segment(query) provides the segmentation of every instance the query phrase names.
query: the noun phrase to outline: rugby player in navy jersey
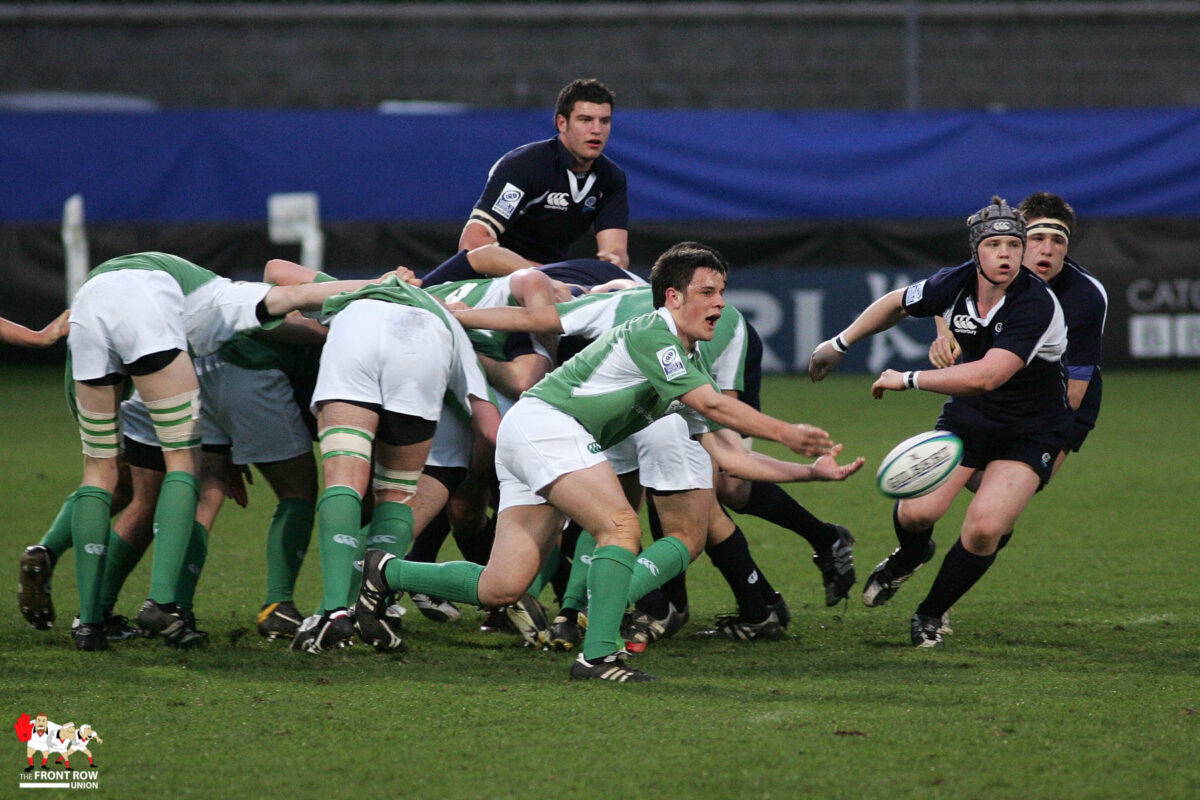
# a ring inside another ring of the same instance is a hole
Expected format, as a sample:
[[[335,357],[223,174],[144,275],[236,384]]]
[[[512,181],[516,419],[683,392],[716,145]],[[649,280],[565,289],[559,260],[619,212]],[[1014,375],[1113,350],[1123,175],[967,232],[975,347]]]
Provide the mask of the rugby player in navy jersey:
[[[1061,359],[1067,347],[1066,326],[1061,306],[1046,284],[1022,265],[1027,229],[1022,215],[997,197],[967,221],[973,260],[878,298],[842,333],[816,347],[808,368],[812,380],[820,380],[836,367],[848,346],[897,324],[904,317],[946,316],[961,346],[964,362],[943,369],[902,373],[888,368],[870,387],[877,400],[887,391],[924,390],[949,395],[935,427],[953,432],[964,441],[964,457],[947,482],[929,495],[897,501],[892,518],[900,546],[874,569],[864,588],[864,604],[875,607],[888,601],[919,566],[933,558],[933,527],[968,482],[979,481],[966,512],[960,537],[949,550],[928,593],[911,619],[911,642],[918,647],[940,646],[943,642],[940,630],[944,613],[980,579],[993,562],[1001,538],[1010,531],[1032,496],[1050,480],[1056,455],[1067,446],[1072,416],[1067,401],[1067,370]]]
[[[1052,472],[1056,474],[1069,452],[1078,452],[1098,417],[1102,391],[1101,369],[1103,332],[1107,311],[1107,294],[1102,284],[1089,272],[1067,256],[1070,238],[1076,227],[1076,212],[1059,195],[1037,191],[1023,200],[1018,208],[1027,221],[1027,243],[1023,265],[1047,282],[1062,306],[1068,332],[1067,350],[1064,358],[1068,373],[1068,399],[1073,412],[1067,446],[1056,457]],[[938,336],[930,347],[930,360],[937,367],[950,366],[959,358],[961,350],[946,321],[936,317]],[[998,550],[1004,548],[1013,536],[1011,530],[999,541]],[[941,629],[943,634],[951,632],[948,616],[944,614]]]
[[[527,259],[541,264],[566,260],[568,248],[590,229],[595,232],[598,258],[628,268],[628,206],[625,173],[603,154],[611,129],[614,94],[596,79],[577,79],[559,91],[555,113],[556,137],[520,146],[501,157],[491,168],[486,185],[460,236],[459,249],[469,251],[496,241]]]
[[[1076,227],[1076,216],[1072,207],[1059,196],[1048,192],[1036,192],[1023,200],[1018,208],[1027,221],[1027,244],[1023,264],[1047,283],[1061,304],[1068,331],[1068,343],[1064,361],[1067,365],[1069,402],[1074,414],[1068,438],[1068,447],[1057,456],[1054,467],[1056,473],[1069,452],[1078,452],[1098,417],[1102,392],[1102,337],[1107,311],[1107,293],[1099,280],[1068,256],[1069,240]],[[941,317],[937,319],[939,336],[930,348],[930,360],[937,367],[949,366],[957,360],[961,349]]]

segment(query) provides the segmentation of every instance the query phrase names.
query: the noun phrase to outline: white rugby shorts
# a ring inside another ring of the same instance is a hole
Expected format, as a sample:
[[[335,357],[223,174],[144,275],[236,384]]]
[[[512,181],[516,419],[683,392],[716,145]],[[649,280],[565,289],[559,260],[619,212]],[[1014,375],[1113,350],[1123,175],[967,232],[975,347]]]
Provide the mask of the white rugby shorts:
[[[379,300],[362,299],[353,302],[333,318],[322,354],[319,373],[312,400],[314,413],[319,403],[329,401],[353,401],[381,405],[385,410],[436,421],[440,416],[453,358],[452,335],[443,320],[426,310]]]
[[[687,420],[677,414],[668,414],[604,452],[619,476],[637,470],[642,487],[663,491],[681,491],[713,488],[713,462],[707,451],[695,440],[690,437]]]
[[[235,334],[258,327],[257,306],[271,288],[268,284],[235,282],[220,277],[213,279],[185,297],[176,281],[163,271],[124,269],[98,275],[84,283],[72,303],[68,344],[71,353],[73,378],[81,382],[124,371],[123,365],[130,364],[147,355],[172,349],[189,350],[199,356],[211,354]]]
[[[503,418],[498,431],[495,464],[500,487],[498,513],[508,507],[544,504],[546,500],[537,493],[559,477],[604,462],[606,458],[591,434],[574,418],[538,398],[526,396],[520,399]]]

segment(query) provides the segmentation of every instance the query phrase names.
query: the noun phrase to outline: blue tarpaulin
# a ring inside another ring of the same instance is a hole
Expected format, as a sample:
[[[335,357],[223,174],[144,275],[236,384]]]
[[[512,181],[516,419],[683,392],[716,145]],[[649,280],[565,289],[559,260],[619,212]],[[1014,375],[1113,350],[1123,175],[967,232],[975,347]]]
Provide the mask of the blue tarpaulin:
[[[1066,196],[1082,216],[1200,216],[1200,109],[1031,112],[745,112],[618,110],[607,153],[629,173],[632,221],[945,218],[966,216],[997,193],[1014,200],[1044,188]],[[324,220],[458,220],[466,217],[494,160],[514,146],[554,135],[549,112],[483,111],[421,115],[388,115],[365,112],[168,111],[145,113],[0,113],[0,223],[57,221],[67,196],[83,193],[91,222],[165,222],[263,219],[269,193],[317,191]]]

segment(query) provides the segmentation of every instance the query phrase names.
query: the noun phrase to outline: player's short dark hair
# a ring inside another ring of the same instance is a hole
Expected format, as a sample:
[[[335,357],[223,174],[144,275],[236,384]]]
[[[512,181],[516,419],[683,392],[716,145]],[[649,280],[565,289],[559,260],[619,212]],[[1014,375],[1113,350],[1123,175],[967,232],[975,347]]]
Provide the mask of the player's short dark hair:
[[[685,292],[693,277],[695,271],[700,268],[712,269],[726,276],[729,268],[727,262],[715,248],[698,242],[686,241],[673,245],[660,255],[652,267],[650,277],[653,307],[657,309],[665,305],[666,292],[668,288],[673,288],[680,292]]]
[[[560,90],[556,103],[555,114],[569,119],[571,113],[576,103],[581,102],[588,102],[596,104],[607,104],[615,108],[615,94],[595,78],[587,79],[580,78],[573,81]]]
[[[1062,198],[1055,194],[1047,192],[1036,192],[1023,199],[1018,208],[1027,221],[1040,218],[1051,218],[1060,220],[1065,223],[1069,229],[1068,234],[1073,234],[1076,224],[1076,216],[1072,207]]]

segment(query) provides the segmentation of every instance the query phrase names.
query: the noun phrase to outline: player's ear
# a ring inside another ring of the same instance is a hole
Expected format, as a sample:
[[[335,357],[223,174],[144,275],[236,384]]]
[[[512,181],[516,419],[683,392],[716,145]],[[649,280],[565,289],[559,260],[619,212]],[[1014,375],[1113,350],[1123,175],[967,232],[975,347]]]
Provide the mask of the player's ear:
[[[567,126],[567,118],[561,114],[556,114],[555,119],[555,125],[558,132],[560,133],[564,132]]]

